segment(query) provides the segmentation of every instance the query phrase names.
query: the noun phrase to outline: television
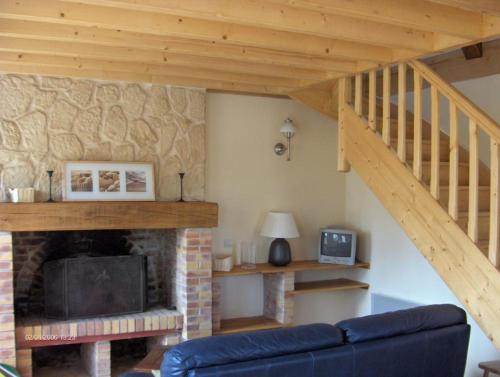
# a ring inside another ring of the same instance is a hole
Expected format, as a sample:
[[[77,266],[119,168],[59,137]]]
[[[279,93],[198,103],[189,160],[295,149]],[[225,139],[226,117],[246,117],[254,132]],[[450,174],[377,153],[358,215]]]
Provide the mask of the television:
[[[356,244],[357,236],[356,232],[349,230],[334,228],[325,228],[320,231],[319,252],[319,257],[318,259],[319,263],[324,263],[339,264],[352,265],[355,263],[356,255]]]

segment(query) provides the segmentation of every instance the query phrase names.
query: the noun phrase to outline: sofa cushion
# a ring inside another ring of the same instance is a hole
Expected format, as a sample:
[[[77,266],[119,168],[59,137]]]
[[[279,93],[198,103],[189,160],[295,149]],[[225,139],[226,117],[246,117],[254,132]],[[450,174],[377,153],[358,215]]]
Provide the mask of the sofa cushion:
[[[325,324],[314,324],[289,328],[242,334],[237,334],[191,340],[177,345],[165,354],[161,369],[162,375],[173,377],[184,377],[190,369],[221,365],[231,363],[280,356],[332,347],[343,344],[343,334],[338,328]]]
[[[466,315],[464,310],[453,305],[445,304],[441,305],[433,305],[369,316],[341,321],[336,325],[345,332],[346,341],[350,343],[355,343],[407,334],[410,334],[425,330],[429,330],[466,323]]]

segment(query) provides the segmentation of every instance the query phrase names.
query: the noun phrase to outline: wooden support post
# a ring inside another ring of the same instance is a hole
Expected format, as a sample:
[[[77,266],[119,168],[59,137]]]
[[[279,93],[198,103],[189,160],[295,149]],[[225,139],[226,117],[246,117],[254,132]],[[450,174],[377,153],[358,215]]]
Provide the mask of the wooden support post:
[[[449,109],[450,113],[450,136],[449,178],[449,190],[448,213],[455,221],[458,220],[458,185],[459,163],[459,148],[460,150],[458,139],[458,111],[455,103],[450,101],[450,105]]]
[[[399,63],[398,66],[398,133],[397,154],[399,158],[402,162],[406,162],[406,71],[407,67],[405,63]]]
[[[338,115],[338,133],[337,170],[341,172],[348,172],[350,169],[350,165],[346,159],[345,140],[345,120],[344,109],[347,104],[347,94],[348,88],[347,79],[344,77],[339,79],[338,84],[338,104],[339,108]]]
[[[468,234],[472,241],[476,243],[478,240],[478,202],[479,168],[478,143],[478,129],[476,121],[469,119],[469,196],[468,219]]]
[[[490,170],[491,168],[490,197],[490,229],[489,246],[488,257],[495,267],[500,267],[499,236],[500,231],[499,230],[500,200],[499,195],[500,176],[499,163],[499,143],[491,138],[491,146],[490,150],[491,156]]]
[[[439,94],[435,85],[431,85],[431,90],[431,168],[430,191],[432,196],[437,200],[439,199],[440,191],[440,146],[439,105]]]
[[[382,138],[384,142],[387,146],[391,146],[390,145],[391,134],[390,136],[391,129],[391,105],[390,101],[391,93],[391,70],[390,66],[386,66],[383,70],[383,115],[382,134]]]
[[[376,131],[376,72],[377,71],[373,70],[369,72],[369,98],[368,119],[368,123],[370,128],[374,131]]]
[[[355,111],[358,116],[362,116],[362,100],[363,96],[362,87],[362,74],[360,73],[355,75],[355,99],[354,103]]]
[[[413,156],[413,173],[417,180],[421,181],[422,177],[422,78],[419,72],[414,71],[414,135],[413,149],[414,147]]]

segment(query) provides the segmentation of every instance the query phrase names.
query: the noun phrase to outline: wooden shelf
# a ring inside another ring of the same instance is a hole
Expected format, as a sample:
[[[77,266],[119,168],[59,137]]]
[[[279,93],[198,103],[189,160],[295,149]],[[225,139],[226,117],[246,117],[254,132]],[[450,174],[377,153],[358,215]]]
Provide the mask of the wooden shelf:
[[[297,272],[311,270],[339,270],[357,268],[361,268],[370,269],[370,263],[358,261],[353,265],[327,264],[320,263],[314,260],[306,260],[302,261],[292,261],[289,265],[282,267],[277,267],[267,263],[257,264],[255,269],[242,269],[241,266],[235,266],[231,271],[227,272],[213,271],[213,277],[243,276],[246,275],[262,274],[286,272]]]
[[[369,284],[361,282],[343,278],[339,279],[327,280],[318,281],[302,282],[296,282],[295,285],[294,291],[290,292],[291,295],[298,295],[307,293],[318,292],[326,292],[346,290],[357,289],[369,289]]]
[[[137,229],[198,228],[209,228],[218,226],[218,207],[217,203],[201,202],[162,202],[156,201],[146,202],[96,201],[92,202],[18,203],[0,203],[0,231],[54,231],[87,230]]]
[[[258,316],[256,317],[248,317],[229,319],[221,320],[221,326],[220,330],[214,331],[214,335],[218,335],[234,333],[272,329],[279,328],[287,326],[275,321],[275,320],[267,318],[263,316]]]

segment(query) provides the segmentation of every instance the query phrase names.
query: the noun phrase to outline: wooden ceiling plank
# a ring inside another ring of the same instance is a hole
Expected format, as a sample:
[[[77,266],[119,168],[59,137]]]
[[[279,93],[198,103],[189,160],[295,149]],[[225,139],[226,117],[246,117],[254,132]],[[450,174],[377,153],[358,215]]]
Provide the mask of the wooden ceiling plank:
[[[497,0],[431,0],[432,2],[446,5],[463,9],[475,11],[480,12],[484,12],[499,15],[500,17],[500,2]]]
[[[328,72],[291,67],[256,63],[251,63],[219,58],[203,57],[160,51],[148,50],[126,47],[106,46],[91,44],[41,40],[35,40],[24,38],[0,36],[0,51],[23,53],[53,54],[59,56],[80,57],[94,59],[106,59],[153,64],[206,68],[225,72],[244,73],[266,76],[320,81],[338,76],[338,72]]]
[[[242,0],[212,0],[208,1],[190,0],[143,0],[139,2],[135,0],[62,0],[71,3],[80,3],[113,7],[121,11],[125,9],[149,13],[153,12],[176,17],[182,17],[265,28],[323,37],[397,48],[406,48],[410,45],[414,50],[425,51],[431,51],[433,34],[428,32],[412,29],[401,24],[393,25],[359,19],[343,15],[330,14],[307,9],[300,9],[281,4],[266,1]],[[478,36],[480,30],[478,23]]]
[[[68,67],[28,64],[20,64],[0,60],[0,72],[23,74],[48,75],[52,76],[82,78],[105,80],[133,82],[144,82],[154,84],[194,87],[221,91],[251,93],[257,95],[269,95],[284,96],[290,89],[288,88],[274,87],[266,85],[262,86],[258,85],[219,81],[207,79],[202,80],[193,78],[139,73],[135,72],[117,71],[94,69],[80,69]]]
[[[354,1],[340,0],[269,0],[275,3],[328,13],[397,25],[433,32],[438,32],[471,39],[480,38],[482,31],[482,19],[480,13],[468,11],[426,1],[404,0],[358,0]],[[131,2],[134,0],[122,0],[121,1]]]
[[[286,53],[273,50],[220,44],[203,41],[194,41],[186,39],[147,35],[133,32],[99,29],[87,27],[57,24],[47,24],[42,22],[4,19],[0,21],[0,35],[27,38],[35,40],[50,40],[77,43],[85,43],[96,44],[104,46],[145,49],[155,51],[168,52],[198,56],[230,59],[245,62],[250,62],[328,71],[351,72],[355,70],[358,64],[354,61],[315,57],[294,53]]]
[[[0,5],[0,17],[4,18],[23,19],[84,26],[132,31],[141,33],[180,37],[198,40],[217,41],[223,43],[265,48],[325,57],[333,56],[343,58],[370,60],[378,62],[388,62],[392,60],[393,49],[365,44],[356,44],[345,41],[295,33],[232,24],[228,24],[148,12],[143,12],[139,15],[137,11],[104,7],[77,3],[66,3],[55,0],[1,0]]]
[[[193,69],[189,67],[179,66],[169,66],[112,60],[109,59],[105,60],[57,56],[53,54],[44,54],[24,53],[6,52],[0,52],[0,60],[22,64],[35,64],[55,66],[65,66],[73,68],[86,69],[94,69],[116,71],[135,72],[154,75],[162,75],[176,77],[191,77],[197,79],[207,79],[260,85],[264,85],[295,88],[314,83],[312,80],[298,80],[274,77],[266,77],[255,75],[225,72],[199,68]]]

